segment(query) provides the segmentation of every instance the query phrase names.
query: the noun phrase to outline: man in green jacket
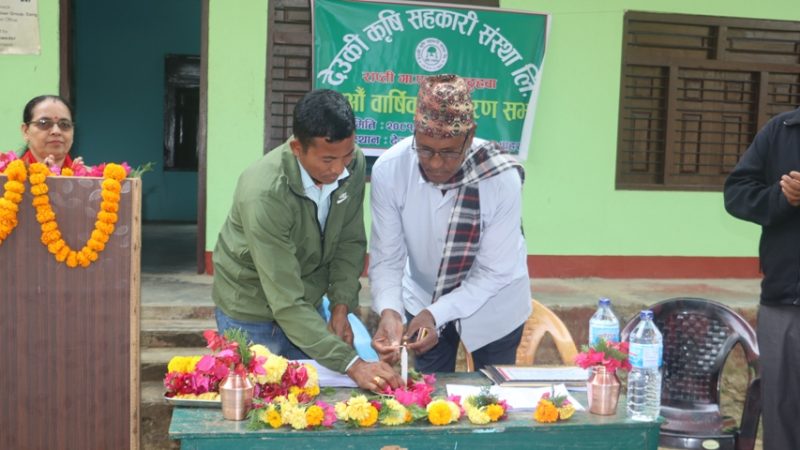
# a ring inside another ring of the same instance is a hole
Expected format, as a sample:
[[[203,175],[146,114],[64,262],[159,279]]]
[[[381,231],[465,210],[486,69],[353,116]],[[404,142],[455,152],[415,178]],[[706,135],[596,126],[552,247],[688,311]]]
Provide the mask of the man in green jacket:
[[[400,378],[388,364],[364,362],[352,347],[353,334],[346,315],[356,307],[366,247],[363,213],[365,157],[355,145],[355,118],[349,104],[342,95],[330,90],[316,90],[305,95],[294,108],[293,135],[287,142],[270,152],[243,172],[238,181],[231,210],[221,231],[213,254],[214,274],[212,297],[216,305],[216,318],[220,333],[229,328],[243,328],[253,341],[267,346],[272,352],[291,359],[313,358],[326,367],[348,375],[362,388],[373,390],[399,386]],[[331,320],[327,327],[322,316],[322,298],[326,293],[330,301]]]

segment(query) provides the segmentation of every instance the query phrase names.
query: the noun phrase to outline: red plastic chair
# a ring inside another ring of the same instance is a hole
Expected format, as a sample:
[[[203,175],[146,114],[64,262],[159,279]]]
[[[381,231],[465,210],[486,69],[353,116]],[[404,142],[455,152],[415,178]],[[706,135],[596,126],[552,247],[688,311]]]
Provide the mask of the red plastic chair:
[[[661,406],[661,416],[665,418],[660,435],[660,446],[693,449],[714,448],[736,450],[753,450],[761,412],[761,398],[758,359],[759,354],[755,331],[741,316],[727,306],[710,300],[695,298],[674,298],[652,305],[654,321],[664,337]],[[733,420],[720,414],[720,375],[730,352],[737,343],[742,345],[750,371],[750,378],[739,428]],[[639,321],[638,316],[624,326],[621,337],[625,342]]]

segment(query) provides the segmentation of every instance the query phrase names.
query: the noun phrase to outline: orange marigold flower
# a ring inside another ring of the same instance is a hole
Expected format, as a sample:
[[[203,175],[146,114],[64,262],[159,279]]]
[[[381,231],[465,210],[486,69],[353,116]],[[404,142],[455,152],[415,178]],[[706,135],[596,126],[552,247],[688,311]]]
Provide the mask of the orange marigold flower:
[[[121,198],[120,194],[116,192],[106,191],[102,191],[101,194],[104,201],[117,202],[119,202]]]
[[[490,420],[494,422],[497,421],[504,415],[505,411],[501,405],[495,404],[491,404],[486,406],[486,414],[490,417]]]
[[[108,235],[112,234],[114,231],[114,225],[112,224],[105,223],[101,221],[97,220],[95,224],[96,229],[105,234]]]
[[[52,210],[48,209],[48,210],[37,212],[36,217],[38,222],[41,224],[55,220],[55,214]]]
[[[38,173],[32,173],[29,178],[31,185],[37,185],[45,183],[46,178],[46,174]]]
[[[49,169],[45,164],[37,162],[38,163],[32,163],[29,167],[28,169],[29,173],[33,174],[38,173],[45,174],[45,175],[50,173]]]
[[[13,213],[17,213],[19,209],[18,204],[10,202],[10,201],[3,197],[0,197],[0,210],[6,210]],[[16,214],[11,214],[12,217]]]
[[[89,260],[86,256],[83,251],[78,251],[80,252],[76,252],[76,259],[78,263],[80,266],[85,268],[89,266],[90,265],[90,261]]]
[[[31,186],[31,194],[35,196],[43,195],[48,193],[48,187],[47,185],[42,183],[43,184],[36,184]]]
[[[104,223],[110,224],[114,224],[117,222],[118,218],[117,214],[108,212],[106,212],[100,211],[102,212],[98,212],[97,217],[98,220]]]
[[[105,179],[102,183],[101,185],[102,189],[108,191],[118,193],[121,191],[121,186],[119,182],[115,180],[109,179]]]
[[[42,223],[40,226],[42,232],[44,233],[52,231],[58,228],[58,227],[57,223],[53,221],[49,221],[49,222]]]
[[[306,421],[309,427],[313,427],[321,425],[324,418],[324,412],[322,408],[316,405],[312,405],[306,409]]]
[[[68,267],[73,268],[77,267],[78,263],[77,258],[77,252],[70,250],[66,259],[66,263]]]
[[[105,166],[103,173],[103,177],[110,178],[114,180],[119,181],[123,180],[126,176],[126,172],[124,168],[120,165],[112,163],[110,163]]]
[[[51,231],[43,232],[41,235],[40,239],[41,241],[44,245],[48,245],[56,241],[60,238],[60,232],[58,232],[54,230],[55,231]],[[58,233],[57,235],[53,233]]]
[[[108,235],[98,230],[93,230],[91,234],[91,239],[103,244],[104,244],[108,241],[109,237]]]
[[[89,260],[89,261],[94,262],[98,259],[99,256],[98,256],[97,252],[90,250],[89,250],[85,252],[85,254]]]
[[[4,198],[5,198],[11,202],[16,203],[20,203],[22,199],[22,195],[18,193],[7,190],[4,194]]]
[[[56,241],[49,244],[48,245],[48,251],[56,256],[60,251],[66,244],[64,240],[60,239]]]
[[[61,176],[73,176],[74,174],[71,168],[62,168],[61,171]]]
[[[370,427],[374,425],[377,421],[378,417],[378,411],[374,406],[370,405],[368,408],[368,416],[358,422],[361,427]]]
[[[22,182],[26,180],[27,174],[24,162],[20,160],[14,160],[7,166],[4,173],[5,173],[9,180],[18,181]]]
[[[5,183],[4,186],[6,192],[13,192],[17,194],[21,194],[24,193],[25,188],[23,183],[18,181],[11,180]]]
[[[559,415],[558,410],[552,402],[548,400],[540,400],[534,413],[534,419],[539,422],[544,423],[551,423],[557,420]]]
[[[64,244],[63,245],[55,256],[56,260],[59,262],[64,262],[67,258],[71,251],[70,249],[63,240],[58,241]]]
[[[105,244],[96,240],[92,239],[90,239],[87,243],[87,247],[92,250],[98,252],[100,252],[104,250]]]
[[[106,212],[110,213],[114,213],[118,212],[119,208],[119,204],[116,202],[107,201],[103,201],[102,203],[101,201],[101,209]]]
[[[32,202],[33,206],[37,208],[42,207],[48,207],[49,205],[49,197],[45,196],[35,196]]]
[[[444,425],[450,423],[452,417],[451,410],[449,406],[446,402],[442,401],[428,405],[428,419],[431,424],[436,425]]]

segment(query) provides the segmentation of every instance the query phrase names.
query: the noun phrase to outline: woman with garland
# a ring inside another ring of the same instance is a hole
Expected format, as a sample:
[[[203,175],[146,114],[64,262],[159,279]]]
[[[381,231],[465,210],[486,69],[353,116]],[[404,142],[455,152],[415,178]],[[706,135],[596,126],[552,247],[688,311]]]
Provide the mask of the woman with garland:
[[[21,158],[27,164],[41,162],[50,167],[65,168],[71,169],[75,166],[83,166],[82,158],[78,157],[73,161],[68,154],[73,144],[74,134],[73,110],[67,101],[60,96],[52,95],[42,95],[31,99],[26,105],[23,112],[23,122],[20,129],[26,142],[26,149]]]

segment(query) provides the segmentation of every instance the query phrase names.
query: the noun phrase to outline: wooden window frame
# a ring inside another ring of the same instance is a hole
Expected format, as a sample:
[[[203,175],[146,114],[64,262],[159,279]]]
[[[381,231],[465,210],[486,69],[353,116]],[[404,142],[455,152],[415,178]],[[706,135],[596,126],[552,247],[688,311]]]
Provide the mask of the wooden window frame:
[[[721,191],[724,181],[761,127],[774,115],[800,107],[800,22],[652,13],[630,11],[625,13],[624,21],[616,170],[616,188],[628,190],[688,190]]]

